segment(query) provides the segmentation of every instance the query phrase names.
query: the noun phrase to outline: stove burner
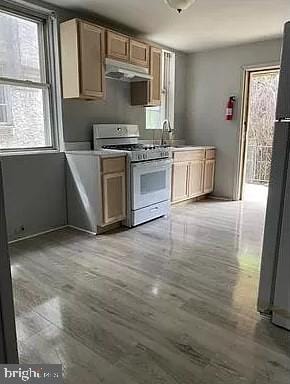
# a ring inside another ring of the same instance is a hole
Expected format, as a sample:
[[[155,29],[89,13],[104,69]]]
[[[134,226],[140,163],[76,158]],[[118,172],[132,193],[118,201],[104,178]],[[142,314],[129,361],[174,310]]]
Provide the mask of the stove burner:
[[[141,144],[122,144],[118,145],[106,145],[101,148],[106,149],[121,150],[126,151],[136,151],[144,149],[144,146]]]
[[[168,148],[168,146],[162,145],[153,145],[147,144],[149,145],[139,144],[122,144],[118,145],[106,145],[101,148],[105,149],[109,149],[118,150],[129,151],[152,150],[167,148]]]

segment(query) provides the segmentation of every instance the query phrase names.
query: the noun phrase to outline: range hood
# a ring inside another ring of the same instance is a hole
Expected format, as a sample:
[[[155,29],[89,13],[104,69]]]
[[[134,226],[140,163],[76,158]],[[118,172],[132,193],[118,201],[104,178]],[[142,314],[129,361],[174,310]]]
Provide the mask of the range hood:
[[[105,74],[107,78],[113,79],[126,82],[137,82],[152,80],[152,76],[148,74],[150,69],[142,67],[119,61],[110,59],[107,58],[105,62],[106,68]]]

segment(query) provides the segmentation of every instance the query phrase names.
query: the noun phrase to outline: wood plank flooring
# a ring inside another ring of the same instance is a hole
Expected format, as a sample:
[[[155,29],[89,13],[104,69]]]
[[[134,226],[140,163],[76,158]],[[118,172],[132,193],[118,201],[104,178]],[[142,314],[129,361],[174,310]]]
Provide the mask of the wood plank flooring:
[[[172,209],[171,217],[157,220],[135,228],[96,237],[70,229],[65,229],[14,244],[10,247],[17,322],[18,341],[21,363],[63,363],[66,383],[144,384],[266,384],[289,384],[290,370],[290,356],[289,333],[272,325],[267,319],[262,319],[256,311],[257,292],[264,216],[264,206],[252,203],[205,201]]]

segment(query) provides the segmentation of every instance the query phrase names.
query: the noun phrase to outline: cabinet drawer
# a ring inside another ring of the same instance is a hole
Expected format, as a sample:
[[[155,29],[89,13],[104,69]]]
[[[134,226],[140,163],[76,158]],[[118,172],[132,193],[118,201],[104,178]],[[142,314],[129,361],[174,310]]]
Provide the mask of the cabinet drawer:
[[[197,160],[203,160],[205,157],[205,150],[192,150],[194,151],[175,152],[174,151],[173,156],[174,162],[179,162]]]
[[[206,152],[206,159],[215,159],[216,155],[216,149],[207,149]]]
[[[125,171],[126,165],[126,158],[123,156],[124,157],[105,158],[102,159],[102,170],[103,174],[121,172]]]

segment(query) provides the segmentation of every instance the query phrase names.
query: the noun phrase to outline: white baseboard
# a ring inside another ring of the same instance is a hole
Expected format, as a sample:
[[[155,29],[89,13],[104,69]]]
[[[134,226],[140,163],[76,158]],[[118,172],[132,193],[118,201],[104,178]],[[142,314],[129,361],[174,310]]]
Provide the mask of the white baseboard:
[[[67,225],[67,227],[73,228],[73,229],[87,233],[92,235],[96,235],[97,233],[87,230],[84,229],[76,226],[71,225]]]
[[[272,320],[273,324],[274,324],[278,326],[287,329],[289,332],[290,328],[290,314],[285,311],[286,312],[285,315],[287,316],[281,316],[281,315],[274,312],[273,311]]]
[[[42,235],[63,229],[68,227],[68,225],[63,225],[65,226],[56,227],[49,230],[44,231],[34,234],[23,237],[13,240],[9,241],[8,244],[11,244],[19,242],[23,240],[25,240],[37,237],[41,235]]]
[[[236,201],[234,200],[229,198],[216,196],[212,195],[209,195],[208,198],[213,200],[228,201]]]

